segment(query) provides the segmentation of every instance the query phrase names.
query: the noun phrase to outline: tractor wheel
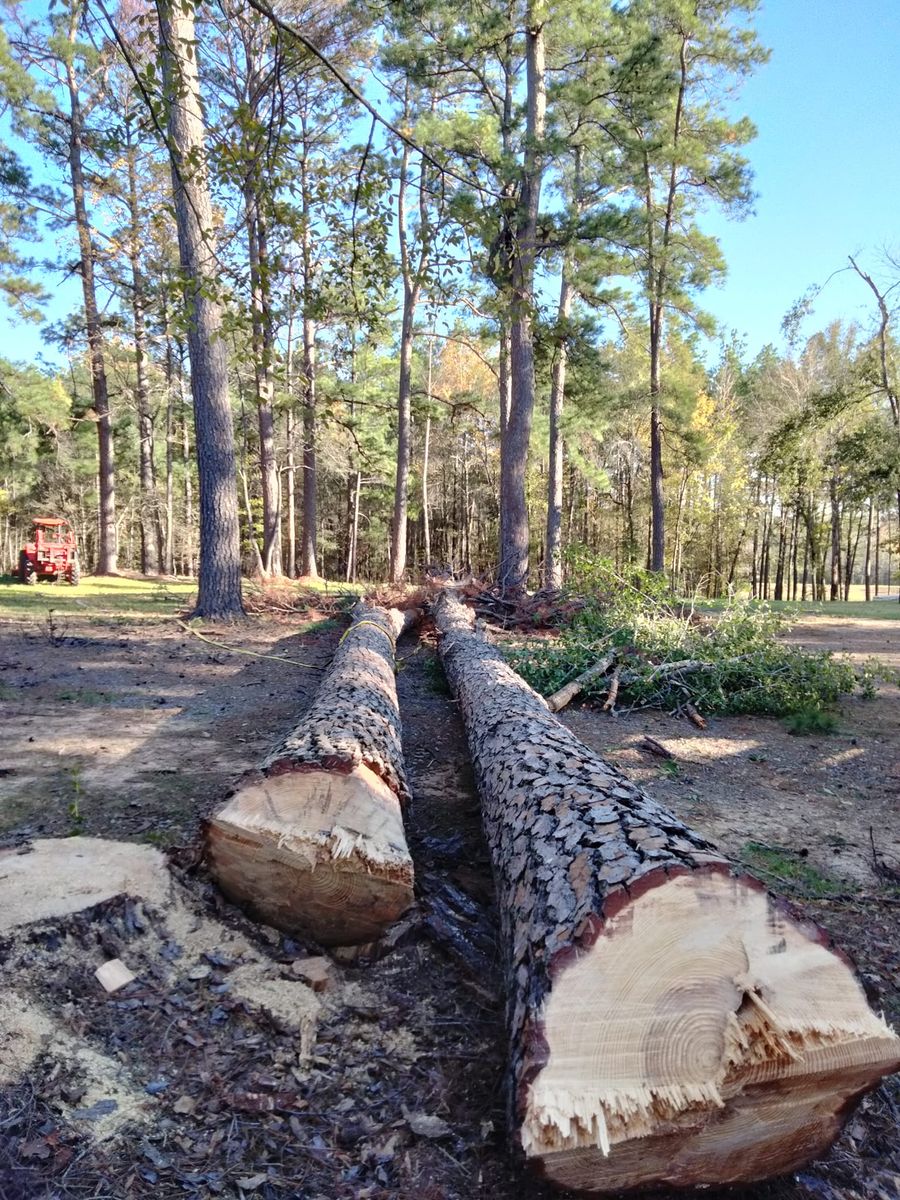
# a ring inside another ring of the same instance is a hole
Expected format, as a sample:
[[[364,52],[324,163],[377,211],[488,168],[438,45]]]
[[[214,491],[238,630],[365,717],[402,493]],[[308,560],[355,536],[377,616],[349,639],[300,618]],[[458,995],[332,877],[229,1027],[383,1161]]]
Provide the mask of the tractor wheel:
[[[67,573],[67,581],[71,586],[76,587],[80,584],[80,566],[76,558]]]
[[[21,581],[28,585],[36,585],[38,581],[34,566],[30,559],[24,551],[20,554],[19,565],[19,577]]]

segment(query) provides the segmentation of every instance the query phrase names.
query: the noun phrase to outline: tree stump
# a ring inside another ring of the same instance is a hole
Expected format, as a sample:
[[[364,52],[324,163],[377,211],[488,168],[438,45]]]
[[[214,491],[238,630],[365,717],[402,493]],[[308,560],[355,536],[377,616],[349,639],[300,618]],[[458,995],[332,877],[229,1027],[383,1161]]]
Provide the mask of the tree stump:
[[[325,946],[375,941],[413,902],[413,866],[404,836],[402,810],[409,797],[401,746],[401,732],[394,672],[394,642],[415,615],[360,602],[353,610],[351,625],[343,636],[310,709],[294,730],[270,752],[258,770],[247,775],[207,828],[207,854],[211,870],[224,893],[276,928],[310,936]]]
[[[796,917],[754,880],[738,872],[710,845],[579,741],[472,626],[472,615],[446,592],[435,608],[442,660],[465,721],[492,856],[507,956],[512,1114],[516,1139],[529,1160],[558,1185],[592,1193],[661,1185],[686,1186],[748,1182],[794,1169],[828,1147],[857,1099],[900,1064],[900,1040],[870,1008],[850,964],[820,929]]]

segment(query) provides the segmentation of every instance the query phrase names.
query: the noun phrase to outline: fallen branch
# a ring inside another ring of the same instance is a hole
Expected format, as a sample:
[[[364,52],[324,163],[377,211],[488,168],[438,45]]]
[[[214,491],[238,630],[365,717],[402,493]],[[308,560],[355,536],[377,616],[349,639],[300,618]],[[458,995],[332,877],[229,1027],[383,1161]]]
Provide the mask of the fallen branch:
[[[554,713],[561,711],[593,680],[605,674],[615,660],[615,653],[610,653],[552,694],[547,700],[548,709]]]
[[[646,735],[638,747],[658,757],[668,760],[674,760],[676,756],[672,752],[651,736]]]
[[[692,703],[688,702],[683,707],[683,711],[690,721],[699,729],[704,730],[707,728],[707,722]]]
[[[617,664],[611,676],[607,697],[603,705],[603,711],[613,713],[615,709],[615,705],[617,700],[621,675],[621,667]]]

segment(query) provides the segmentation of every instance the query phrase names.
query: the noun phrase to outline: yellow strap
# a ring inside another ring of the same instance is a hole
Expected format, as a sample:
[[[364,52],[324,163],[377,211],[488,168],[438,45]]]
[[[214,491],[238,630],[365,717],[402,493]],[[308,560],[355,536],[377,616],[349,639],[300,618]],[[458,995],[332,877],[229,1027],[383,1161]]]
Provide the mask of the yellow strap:
[[[353,630],[362,626],[367,625],[372,626],[387,637],[391,644],[392,650],[394,650],[396,645],[396,639],[382,626],[376,621],[369,619],[364,619],[354,623],[349,626],[340,639],[338,645],[342,644],[343,642]]]
[[[320,665],[262,653],[238,647],[234,647],[208,637],[196,630],[179,618],[175,618],[177,624],[190,634],[202,641],[215,647],[229,652],[288,664],[303,668],[323,671],[327,668]]]

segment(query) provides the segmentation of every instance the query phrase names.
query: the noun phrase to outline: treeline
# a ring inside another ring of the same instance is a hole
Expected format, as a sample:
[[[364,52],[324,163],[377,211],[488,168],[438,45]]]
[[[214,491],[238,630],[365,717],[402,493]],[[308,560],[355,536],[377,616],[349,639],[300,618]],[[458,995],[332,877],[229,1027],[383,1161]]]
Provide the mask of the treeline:
[[[749,120],[731,116],[734,86],[766,57],[751,29],[755,0],[635,0],[624,9],[596,0],[563,6],[432,3],[311,7],[299,1],[208,6],[65,0],[42,15],[33,5],[7,5],[0,44],[0,86],[14,140],[0,150],[0,288],[24,321],[42,310],[41,281],[79,277],[81,308],[45,330],[68,364],[56,374],[14,361],[0,363],[0,495],[4,562],[14,561],[28,517],[49,509],[74,523],[84,558],[98,570],[200,574],[200,612],[240,611],[239,572],[355,579],[444,570],[492,575],[504,589],[561,584],[586,553],[666,572],[678,590],[716,596],[736,586],[773,598],[842,597],[853,580],[888,586],[900,534],[900,416],[895,388],[889,288],[850,261],[873,300],[873,328],[834,327],[804,339],[801,309],[788,317],[789,352],[765,351],[752,362],[732,340],[712,371],[701,362],[700,334],[711,329],[697,298],[725,269],[718,245],[701,231],[702,212],[714,206],[739,214],[750,201]]]

